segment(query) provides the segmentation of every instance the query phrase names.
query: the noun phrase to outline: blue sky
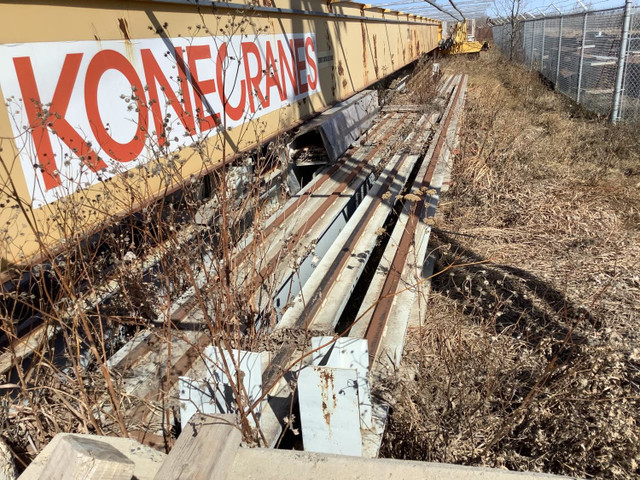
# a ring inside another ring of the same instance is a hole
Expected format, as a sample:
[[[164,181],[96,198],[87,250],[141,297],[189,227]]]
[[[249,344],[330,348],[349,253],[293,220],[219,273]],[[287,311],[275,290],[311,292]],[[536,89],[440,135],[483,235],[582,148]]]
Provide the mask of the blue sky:
[[[453,18],[440,10],[430,6],[427,2],[420,0],[370,0],[373,5],[381,5],[390,9],[419,14],[443,20],[453,21]],[[547,15],[552,15],[558,12],[553,8],[552,3],[564,12],[574,11],[582,8],[577,0],[524,0],[525,10],[537,16],[542,11]],[[497,16],[493,0],[453,0],[453,2],[467,18],[479,17],[483,14],[491,16]],[[597,10],[624,6],[624,0],[582,0],[590,9]],[[459,16],[448,0],[431,0],[447,12],[452,12],[455,16]],[[496,0],[501,3],[506,0]]]

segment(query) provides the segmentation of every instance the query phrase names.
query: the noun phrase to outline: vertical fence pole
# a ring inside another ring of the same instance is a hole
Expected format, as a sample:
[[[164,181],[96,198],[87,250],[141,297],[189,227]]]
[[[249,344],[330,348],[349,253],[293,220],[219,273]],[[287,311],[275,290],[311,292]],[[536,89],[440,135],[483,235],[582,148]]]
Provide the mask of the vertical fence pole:
[[[558,88],[559,75],[560,71],[561,59],[562,44],[563,24],[563,17],[564,16],[560,15],[559,40],[558,38],[558,52],[557,59],[556,74],[554,84],[554,89],[557,90]]]
[[[533,68],[534,45],[535,37],[535,30],[536,20],[531,21],[531,31],[532,29],[531,38],[530,59],[530,70],[534,69]]]
[[[612,123],[616,123],[619,119],[620,103],[622,92],[622,85],[625,67],[631,14],[632,0],[626,0],[625,5],[623,27],[617,69],[616,79],[611,118]]]
[[[586,38],[587,26],[587,22],[588,12],[585,11],[584,15],[583,28],[582,42],[581,47],[580,60],[578,76],[578,83],[577,88],[576,103],[580,103],[581,90],[582,84],[582,79],[584,58],[584,54]]]
[[[546,24],[546,17],[543,17],[542,32],[541,53],[540,72],[543,73],[544,71],[544,50],[545,46]]]

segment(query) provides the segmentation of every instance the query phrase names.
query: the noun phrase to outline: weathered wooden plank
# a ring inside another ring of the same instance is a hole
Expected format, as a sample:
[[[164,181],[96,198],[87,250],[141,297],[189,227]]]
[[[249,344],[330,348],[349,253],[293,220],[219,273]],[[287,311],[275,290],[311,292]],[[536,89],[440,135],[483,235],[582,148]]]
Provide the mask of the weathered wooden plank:
[[[97,440],[72,436],[67,436],[62,439],[54,450],[48,463],[39,480],[130,480],[134,472],[134,462],[129,459],[117,449],[108,443]]]
[[[228,473],[241,442],[241,433],[235,423],[235,415],[223,415],[209,416],[201,414],[195,414],[179,437],[164,463],[155,476],[155,480],[176,480],[180,479],[197,480],[207,480],[226,479]]]
[[[424,112],[428,108],[424,105],[416,105],[410,104],[412,105],[387,105],[382,108],[382,113],[419,113]]]

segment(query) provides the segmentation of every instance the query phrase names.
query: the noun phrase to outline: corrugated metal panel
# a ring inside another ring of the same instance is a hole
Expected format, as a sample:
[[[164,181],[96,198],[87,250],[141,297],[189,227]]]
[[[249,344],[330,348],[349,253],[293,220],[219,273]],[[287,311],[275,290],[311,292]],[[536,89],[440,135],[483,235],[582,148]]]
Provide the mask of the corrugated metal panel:
[[[97,227],[113,215],[135,209],[156,196],[176,188],[183,179],[209,171],[230,155],[249,148],[348,97],[437,47],[440,22],[410,15],[367,10],[362,3],[329,3],[313,0],[303,3],[293,0],[264,5],[216,3],[198,7],[186,1],[131,2],[98,0],[77,5],[67,2],[28,3],[18,2],[0,5],[0,85],[2,100],[0,110],[0,138],[17,140],[2,140],[1,203],[8,206],[11,195],[18,195],[27,209],[28,223],[22,208],[3,208],[0,217],[3,229],[0,257],[13,263],[38,252],[40,246],[29,224],[35,226],[44,245],[56,245],[60,239]],[[74,211],[61,224],[59,211]]]

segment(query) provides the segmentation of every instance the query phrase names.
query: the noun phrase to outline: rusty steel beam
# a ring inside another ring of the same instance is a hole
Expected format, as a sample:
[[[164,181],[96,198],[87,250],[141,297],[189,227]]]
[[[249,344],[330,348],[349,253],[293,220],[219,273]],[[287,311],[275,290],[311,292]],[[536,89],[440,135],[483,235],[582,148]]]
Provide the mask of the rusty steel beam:
[[[330,167],[327,171],[314,181],[312,185],[300,195],[270,222],[261,233],[260,240],[253,237],[239,248],[232,258],[232,263],[234,270],[240,269],[248,260],[248,256],[260,245],[264,245],[274,241],[270,237],[289,219],[297,212],[304,207],[305,203],[310,199],[331,179],[344,168],[347,161],[354,154],[356,149],[347,155]],[[360,160],[356,166],[330,195],[324,203],[318,208],[314,212],[307,222],[291,234],[291,238],[287,240],[285,249],[289,252],[297,245],[299,241],[314,225],[338,196],[343,193],[356,176],[360,173],[372,156],[368,154],[364,159]],[[183,321],[196,305],[197,298],[193,295],[189,298],[184,300],[178,308],[171,315],[171,321]],[[251,282],[248,289],[257,290],[267,277],[272,274],[276,266],[272,257],[266,260],[267,264]],[[383,130],[386,125],[393,117],[389,116],[384,118],[373,126],[370,135],[377,135],[378,131]]]
[[[208,332],[197,333],[192,332],[187,339],[176,338],[177,342],[186,342],[184,350],[171,356],[167,374],[162,377],[163,388],[159,390],[150,385],[146,385],[146,392],[141,397],[141,402],[126,419],[133,424],[146,424],[153,413],[149,406],[163,398],[176,385],[178,376],[184,374],[200,356],[203,346],[209,344],[211,337]],[[297,229],[294,235],[298,240],[302,238],[322,216],[322,215],[364,168],[378,151],[380,146],[372,147],[360,147],[360,149],[368,149],[367,153],[353,170],[340,182],[338,186],[321,205],[310,219]],[[126,369],[130,376],[140,366],[149,362],[148,355],[161,345],[162,340],[154,335],[149,334],[143,342],[137,341],[135,346],[129,352],[119,356],[117,365],[112,365],[115,370]],[[321,177],[316,180],[321,184],[312,189],[312,193],[298,198],[290,207],[295,206],[296,210],[286,209],[283,213],[276,216],[273,223],[277,225],[267,231],[271,235],[313,196],[313,192],[318,192],[324,183],[340,171],[340,166],[344,167],[345,159],[332,167]],[[194,311],[199,310],[196,299],[192,298],[182,308],[175,312],[171,319],[179,329],[180,324],[189,320]],[[387,116],[375,126],[370,134],[375,138],[394,116]],[[272,262],[268,261],[262,275],[271,274]],[[259,288],[261,281],[251,282],[249,290]],[[240,261],[247,261],[244,253],[236,265],[238,269]],[[251,248],[253,240],[239,252]],[[268,243],[269,238],[260,241]]]
[[[366,331],[365,337],[369,343],[370,366],[372,366],[377,354],[398,287],[411,245],[414,239],[414,233],[418,222],[421,218],[425,205],[424,201],[415,202],[414,207],[395,254],[392,265],[382,289],[380,297],[374,308],[371,321]],[[428,160],[429,164],[424,176],[417,181],[413,190],[422,192],[429,188],[434,172],[447,138],[447,132],[456,112],[455,106],[463,96],[462,86],[463,82],[459,81],[456,87],[446,116],[439,131],[437,142]]]

